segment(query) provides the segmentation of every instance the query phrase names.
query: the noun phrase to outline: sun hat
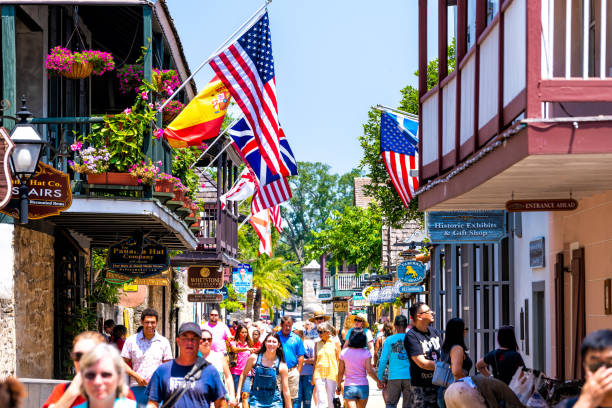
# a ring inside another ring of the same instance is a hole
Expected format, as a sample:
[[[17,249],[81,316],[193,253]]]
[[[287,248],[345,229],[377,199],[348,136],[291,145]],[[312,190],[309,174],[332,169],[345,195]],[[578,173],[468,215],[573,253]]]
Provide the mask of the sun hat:
[[[364,323],[363,327],[366,328],[370,327],[369,326],[369,324],[367,320],[367,315],[364,313],[357,313],[359,314],[349,316],[347,319],[351,325],[352,327],[354,324],[355,319],[357,319],[363,321]]]
[[[316,323],[316,319],[319,317],[323,317],[324,319],[324,321],[326,321],[330,320],[330,316],[325,315],[325,314],[322,310],[318,310],[314,312],[313,317],[310,318],[309,321],[315,323]]]

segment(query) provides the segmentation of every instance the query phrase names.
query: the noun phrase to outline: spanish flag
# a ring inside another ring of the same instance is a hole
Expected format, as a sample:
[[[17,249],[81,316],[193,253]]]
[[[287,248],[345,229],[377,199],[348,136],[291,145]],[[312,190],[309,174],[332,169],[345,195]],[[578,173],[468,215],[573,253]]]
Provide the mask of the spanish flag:
[[[181,148],[200,145],[202,141],[216,137],[218,135],[222,125],[231,96],[224,84],[215,76],[207,85],[181,112],[168,126],[164,132],[169,144],[174,148]]]

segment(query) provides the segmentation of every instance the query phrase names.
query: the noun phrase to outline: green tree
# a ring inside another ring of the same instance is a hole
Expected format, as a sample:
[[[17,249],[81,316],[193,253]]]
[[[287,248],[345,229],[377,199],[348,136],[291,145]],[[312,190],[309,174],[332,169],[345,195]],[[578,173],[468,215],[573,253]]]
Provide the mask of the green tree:
[[[287,228],[283,231],[279,253],[283,254],[287,259],[292,259],[302,264],[312,259],[313,255],[306,252],[306,248],[313,239],[313,232],[319,231],[323,227],[326,220],[334,210],[342,210],[344,206],[352,204],[353,192],[353,178],[359,176],[360,172],[356,169],[341,176],[331,173],[329,165],[318,162],[298,162],[299,175],[290,179],[293,195],[287,206],[282,207],[283,218],[287,221]]]

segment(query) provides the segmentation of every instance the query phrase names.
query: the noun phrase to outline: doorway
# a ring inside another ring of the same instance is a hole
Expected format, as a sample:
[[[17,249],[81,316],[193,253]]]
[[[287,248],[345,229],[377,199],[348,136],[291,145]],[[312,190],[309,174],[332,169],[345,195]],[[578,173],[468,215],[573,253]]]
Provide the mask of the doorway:
[[[544,371],[546,366],[546,354],[545,343],[546,339],[545,322],[545,282],[543,281],[532,282],[532,290],[533,316],[531,320],[532,321],[533,345],[532,349],[533,351],[533,368],[537,370]]]

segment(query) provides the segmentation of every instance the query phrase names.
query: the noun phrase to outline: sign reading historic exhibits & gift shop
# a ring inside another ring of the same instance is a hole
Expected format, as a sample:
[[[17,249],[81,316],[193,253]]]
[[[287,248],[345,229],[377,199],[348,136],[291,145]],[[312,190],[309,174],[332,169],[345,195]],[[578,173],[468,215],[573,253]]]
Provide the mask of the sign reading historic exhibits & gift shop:
[[[476,243],[497,242],[506,236],[506,213],[502,210],[493,210],[491,211],[433,211],[427,213],[427,220],[428,234],[432,243]]]

